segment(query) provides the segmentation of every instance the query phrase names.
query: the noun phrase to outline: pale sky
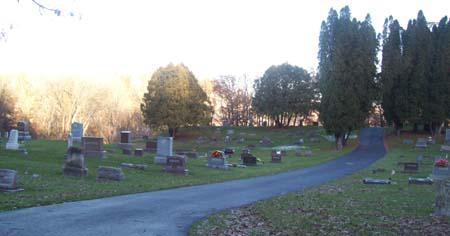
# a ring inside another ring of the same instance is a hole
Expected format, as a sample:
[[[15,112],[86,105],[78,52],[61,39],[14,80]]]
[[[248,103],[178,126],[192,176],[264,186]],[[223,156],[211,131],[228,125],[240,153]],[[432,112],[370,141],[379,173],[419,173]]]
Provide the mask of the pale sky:
[[[209,0],[163,0],[159,1],[109,0],[36,0],[48,6],[62,9],[62,16],[58,17],[53,14],[45,12],[41,15],[38,7],[29,0],[1,0],[0,5],[0,28],[6,29],[7,37],[6,41],[0,41],[0,75],[5,73],[98,75],[99,78],[111,74],[143,75],[153,73],[156,68],[172,63],[183,63],[189,67],[199,79],[215,78],[220,75],[240,75],[245,74],[253,78],[262,75],[269,66],[287,62],[309,70],[317,68],[317,57],[320,27],[321,21],[326,19],[330,7],[340,10],[344,5],[349,5],[353,16],[361,20],[369,13],[377,33],[381,32],[385,17],[392,15],[405,27],[409,19],[416,18],[418,10],[422,9],[429,23],[438,21],[450,12],[450,0],[435,0],[419,1],[413,0],[397,1],[393,0],[351,1],[328,0],[324,1],[286,1],[282,0],[264,1],[225,0],[221,1]],[[75,17],[66,16],[71,11],[75,12]],[[8,30],[10,23],[14,27]]]

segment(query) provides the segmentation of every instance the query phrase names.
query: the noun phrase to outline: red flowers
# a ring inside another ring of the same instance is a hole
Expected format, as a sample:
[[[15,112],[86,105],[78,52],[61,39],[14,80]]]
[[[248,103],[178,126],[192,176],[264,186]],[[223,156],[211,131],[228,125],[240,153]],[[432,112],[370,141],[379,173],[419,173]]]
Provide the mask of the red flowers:
[[[438,167],[448,167],[449,163],[448,160],[444,159],[439,159],[441,160],[437,160],[435,163],[435,166]]]
[[[218,158],[222,156],[221,152],[217,150],[216,150],[212,152],[212,157]]]

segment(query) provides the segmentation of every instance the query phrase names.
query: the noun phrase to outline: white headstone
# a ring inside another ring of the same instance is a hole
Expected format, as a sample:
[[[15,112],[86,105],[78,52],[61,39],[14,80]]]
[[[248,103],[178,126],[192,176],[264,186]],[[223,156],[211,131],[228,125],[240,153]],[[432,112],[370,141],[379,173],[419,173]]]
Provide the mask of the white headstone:
[[[81,140],[83,136],[83,124],[78,122],[73,122],[71,126],[71,133],[70,131],[73,140],[81,142]]]
[[[157,164],[166,164],[167,156],[172,156],[173,148],[173,138],[171,137],[158,137],[157,142],[157,151],[154,162]]]
[[[8,142],[7,141],[6,148],[8,150],[17,150],[19,149],[18,138],[18,130],[13,129],[13,130],[10,131]]]

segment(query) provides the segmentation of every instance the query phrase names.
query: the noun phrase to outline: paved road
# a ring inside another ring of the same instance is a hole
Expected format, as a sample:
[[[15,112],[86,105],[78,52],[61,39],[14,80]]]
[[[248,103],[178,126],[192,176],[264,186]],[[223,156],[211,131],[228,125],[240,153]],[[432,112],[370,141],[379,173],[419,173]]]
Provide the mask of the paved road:
[[[24,209],[0,213],[0,236],[16,235],[43,236],[48,235],[61,236],[72,235],[77,236],[154,235],[186,235],[190,225],[196,221],[215,212],[228,208],[238,207],[259,200],[321,184],[352,173],[368,166],[385,155],[385,149],[383,139],[383,130],[379,128],[362,129],[360,136],[360,145],[352,152],[336,159],[313,167],[287,172],[275,175],[204,185],[167,190],[76,202]]]

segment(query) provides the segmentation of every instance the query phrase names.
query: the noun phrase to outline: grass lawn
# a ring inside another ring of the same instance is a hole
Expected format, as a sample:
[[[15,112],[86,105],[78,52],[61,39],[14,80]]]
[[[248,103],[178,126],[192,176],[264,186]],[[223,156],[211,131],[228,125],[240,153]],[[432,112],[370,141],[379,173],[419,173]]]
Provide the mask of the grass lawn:
[[[434,145],[427,151],[414,150],[410,145],[404,145],[401,138],[390,137],[386,140],[389,148],[386,156],[368,168],[352,175],[325,185],[298,192],[288,194],[239,208],[227,210],[210,217],[193,225],[190,231],[190,235],[450,235],[450,219],[443,217],[433,217],[435,196],[434,185],[408,185],[408,176],[425,177],[431,174],[433,164],[432,160],[424,159],[417,174],[400,173],[401,167],[396,164],[400,161],[410,161],[415,162],[418,155],[439,155],[439,145]],[[361,180],[365,177],[382,178],[386,179],[391,177],[397,184],[387,185],[364,185]],[[373,174],[372,170],[380,168],[387,171]],[[395,169],[396,173],[392,176],[391,170]]]
[[[153,164],[154,154],[146,153],[144,157],[137,157],[122,155],[121,151],[114,145],[104,145],[107,152],[105,159],[87,158],[88,176],[84,178],[63,177],[62,170],[66,141],[35,140],[25,143],[28,153],[27,157],[18,151],[5,150],[6,139],[2,142],[0,150],[0,168],[19,170],[19,186],[26,190],[18,193],[0,193],[0,210],[6,210],[65,202],[156,190],[193,185],[210,183],[276,173],[309,166],[335,158],[355,148],[355,141],[351,142],[347,148],[340,152],[334,151],[334,143],[329,142],[322,138],[320,143],[310,143],[308,137],[323,133],[323,130],[316,127],[279,129],[259,128],[234,128],[234,137],[241,134],[246,140],[245,144],[238,144],[234,141],[228,147],[236,148],[236,154],[230,159],[230,163],[239,163],[239,154],[243,145],[256,144],[257,148],[252,153],[266,163],[258,167],[240,168],[233,168],[228,171],[206,168],[206,158],[194,159],[188,161],[189,176],[177,176],[163,172],[163,166]],[[215,132],[214,128],[181,129],[180,136],[174,143],[174,149],[194,149],[200,153],[224,148],[223,140],[227,129],[222,128],[220,134]],[[290,151],[281,164],[270,164],[270,148],[261,147],[257,142],[264,136],[270,137],[274,143],[273,146],[284,145],[290,145],[301,137],[305,139],[306,145],[312,148],[313,158],[304,158],[296,157],[294,151]],[[96,168],[100,165],[109,166],[118,166],[123,162],[149,165],[146,171],[124,169],[125,180],[121,182],[100,183],[96,182],[97,172]],[[214,134],[218,139],[218,143],[197,144],[195,141],[198,136],[212,137]],[[143,147],[145,142],[137,140],[134,147]],[[39,178],[32,179],[32,174],[38,174]]]

